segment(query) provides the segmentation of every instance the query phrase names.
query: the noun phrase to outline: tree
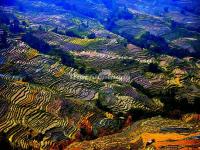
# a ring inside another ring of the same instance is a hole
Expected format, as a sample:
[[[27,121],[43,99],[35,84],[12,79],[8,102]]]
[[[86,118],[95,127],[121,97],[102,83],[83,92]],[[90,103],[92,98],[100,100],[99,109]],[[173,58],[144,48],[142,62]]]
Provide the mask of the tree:
[[[58,33],[58,27],[56,27],[51,31],[57,33]]]
[[[161,73],[162,71],[157,64],[151,63],[148,65],[148,67],[147,71],[154,73]]]
[[[28,26],[27,22],[26,21],[22,21],[22,25],[24,26]]]
[[[45,27],[44,29],[42,26],[41,24],[38,28],[39,31],[45,31]]]
[[[91,39],[95,39],[96,37],[95,33],[92,33],[88,35],[88,38]]]

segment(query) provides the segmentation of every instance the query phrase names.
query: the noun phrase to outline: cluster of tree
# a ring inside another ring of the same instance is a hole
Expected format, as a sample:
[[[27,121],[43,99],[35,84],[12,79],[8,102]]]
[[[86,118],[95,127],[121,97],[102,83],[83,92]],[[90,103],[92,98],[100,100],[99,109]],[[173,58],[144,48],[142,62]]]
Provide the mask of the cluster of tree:
[[[3,24],[9,25],[10,24],[10,20],[8,14],[7,14],[0,10],[0,23]]]
[[[124,7],[114,7],[111,11],[111,12],[106,21],[103,22],[103,25],[104,23],[107,29],[112,31],[112,28],[113,30],[116,26],[116,23],[115,22],[121,19],[128,20],[130,20],[134,18],[134,15],[130,12],[126,6],[122,6]]]
[[[76,64],[75,65],[75,61],[73,55],[72,55],[69,53],[55,47],[54,47],[51,52],[50,54],[54,56],[56,56],[60,58],[61,58],[61,60],[62,64],[63,64],[70,67],[77,68],[78,68]]]
[[[27,43],[33,48],[38,50],[43,53],[49,53],[47,52],[51,51],[51,47],[42,39],[35,37],[32,32],[28,32],[30,33],[26,33],[22,38],[23,41]]]
[[[6,30],[0,28],[0,48],[6,48],[8,45],[7,38],[8,34]]]
[[[159,68],[158,64],[154,63],[151,63],[147,66],[146,70],[147,72],[158,73],[162,73],[162,71],[160,67]]]
[[[68,36],[73,37],[82,38],[79,33],[78,31],[74,30],[66,30],[65,34]]]
[[[23,20],[20,24],[20,22],[16,16],[10,13],[6,13],[6,12],[0,10],[0,23],[1,25],[5,25],[9,27],[10,32],[14,33],[18,33],[24,31],[24,26],[27,26],[27,23],[24,21]]]
[[[18,19],[14,19],[10,24],[10,32],[14,33],[18,33],[23,31],[23,28],[20,27],[20,23]]]
[[[6,150],[18,150],[18,149],[13,147],[9,141],[9,140],[6,134],[2,132],[0,134],[0,148],[3,150],[3,149]]]
[[[77,68],[76,63],[75,65],[74,57],[68,53],[56,47],[53,47],[51,46],[42,39],[35,37],[33,33],[32,32],[28,32],[30,33],[25,34],[22,39],[23,41],[27,43],[33,48],[38,50],[42,53],[51,55],[56,56],[60,58],[61,58],[61,62],[65,65],[71,67]],[[39,31],[42,32],[44,31]]]
[[[76,28],[71,29],[67,29],[65,32],[65,35],[72,37],[80,38],[84,38],[86,37],[90,39],[95,39],[96,37],[95,33],[91,32],[93,33],[88,32],[88,22],[86,23],[82,23]],[[53,30],[56,32],[54,33],[58,33],[58,29]]]
[[[157,53],[164,53],[162,52],[166,53],[166,52],[169,48],[168,44],[165,40],[165,39],[159,36],[155,36],[151,34],[149,33],[151,32],[147,32],[143,33],[139,38],[132,37],[132,34],[126,33],[122,33],[122,37],[123,35],[127,40],[128,38],[128,42],[132,43],[139,46],[143,48],[145,48]]]

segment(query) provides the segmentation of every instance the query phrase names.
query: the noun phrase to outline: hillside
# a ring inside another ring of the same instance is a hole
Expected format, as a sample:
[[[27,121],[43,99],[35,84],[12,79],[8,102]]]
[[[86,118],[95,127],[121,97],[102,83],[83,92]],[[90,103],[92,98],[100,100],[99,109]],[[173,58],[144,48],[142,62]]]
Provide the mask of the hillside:
[[[200,146],[200,52],[200,2],[193,0],[133,0],[96,0],[1,0],[0,5],[0,148],[21,150],[27,149],[40,150],[134,150],[147,149],[158,150],[162,149],[183,150],[190,149],[198,150]]]

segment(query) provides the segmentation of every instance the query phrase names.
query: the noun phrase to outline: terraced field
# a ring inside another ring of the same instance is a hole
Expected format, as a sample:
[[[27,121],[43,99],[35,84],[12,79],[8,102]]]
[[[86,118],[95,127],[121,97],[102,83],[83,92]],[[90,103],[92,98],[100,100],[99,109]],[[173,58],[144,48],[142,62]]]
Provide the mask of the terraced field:
[[[92,0],[61,1],[43,0],[12,0],[0,2],[0,149],[32,150],[143,150],[198,150],[200,146],[200,59],[200,34],[199,25],[200,21],[199,14],[200,3],[194,0],[165,1],[161,0],[135,0],[134,4],[131,0],[116,0],[112,1],[100,0],[96,1]]]

